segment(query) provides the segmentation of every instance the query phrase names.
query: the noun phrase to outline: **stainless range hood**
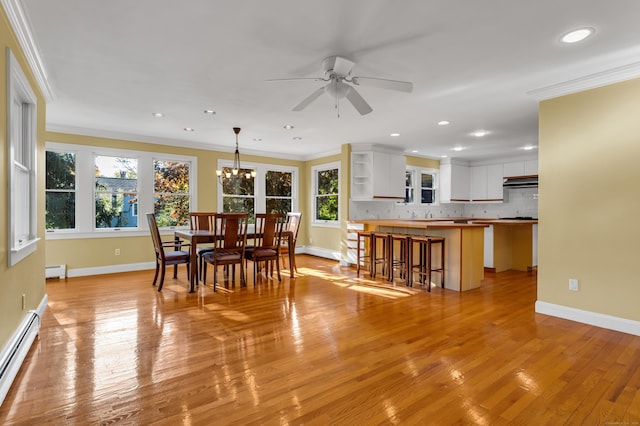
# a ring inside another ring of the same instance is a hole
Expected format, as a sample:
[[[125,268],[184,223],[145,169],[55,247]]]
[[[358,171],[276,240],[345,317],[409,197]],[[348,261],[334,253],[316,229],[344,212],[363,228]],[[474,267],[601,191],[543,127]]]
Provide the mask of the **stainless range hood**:
[[[528,175],[526,176],[520,176],[506,177],[504,178],[503,187],[506,188],[538,188],[538,175]]]

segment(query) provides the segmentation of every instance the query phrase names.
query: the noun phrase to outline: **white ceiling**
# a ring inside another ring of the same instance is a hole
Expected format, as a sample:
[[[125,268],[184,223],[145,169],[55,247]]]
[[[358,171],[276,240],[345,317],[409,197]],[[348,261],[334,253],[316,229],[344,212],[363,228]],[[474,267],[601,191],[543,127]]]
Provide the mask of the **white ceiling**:
[[[635,76],[640,57],[639,0],[440,0],[329,0],[319,1],[283,0],[134,0],[15,0],[25,13],[52,97],[47,106],[47,129],[52,130],[232,151],[234,143],[233,127],[242,127],[239,150],[243,153],[265,153],[273,157],[308,159],[339,150],[344,143],[372,143],[396,146],[414,155],[437,157],[445,155],[473,160],[522,155],[524,145],[537,145],[537,104],[543,94],[570,90],[577,82],[589,86],[614,78]],[[354,75],[410,81],[415,85],[411,94],[358,85],[358,90],[374,110],[363,117],[346,101],[341,101],[339,119],[332,99],[324,95],[300,113],[290,110],[323,83],[314,81],[265,82],[275,78],[322,76],[321,61],[330,55],[340,55],[355,61]],[[558,42],[565,32],[585,25],[596,29],[595,35],[580,43],[568,45]],[[478,128],[491,132],[482,139],[469,135]],[[439,120],[451,120],[450,126],[437,126]],[[216,111],[216,115],[203,115],[205,108]],[[166,114],[163,118],[153,118],[154,111]],[[465,148],[461,152],[451,151],[456,146]],[[296,127],[285,131],[286,123]]]

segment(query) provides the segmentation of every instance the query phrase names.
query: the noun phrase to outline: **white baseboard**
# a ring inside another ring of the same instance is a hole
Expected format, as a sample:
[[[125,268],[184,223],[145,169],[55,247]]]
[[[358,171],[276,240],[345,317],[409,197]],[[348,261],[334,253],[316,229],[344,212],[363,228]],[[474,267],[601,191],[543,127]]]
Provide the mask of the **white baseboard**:
[[[94,267],[85,268],[67,269],[67,277],[75,277],[96,275],[135,271],[144,270],[155,270],[155,262],[142,262],[138,263],[122,264]]]
[[[308,246],[304,246],[302,251],[296,249],[296,253],[302,253],[320,257],[338,261],[342,262],[341,253],[327,249],[318,247]]]
[[[598,313],[573,308],[540,301],[536,301],[535,306],[535,312],[583,323],[630,334],[640,336],[640,322]]]

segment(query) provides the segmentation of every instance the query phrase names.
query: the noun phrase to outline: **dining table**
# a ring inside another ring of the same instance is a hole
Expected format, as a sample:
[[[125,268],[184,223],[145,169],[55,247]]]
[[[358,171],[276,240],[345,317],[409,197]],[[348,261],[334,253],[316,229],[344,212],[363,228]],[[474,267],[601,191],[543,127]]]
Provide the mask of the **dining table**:
[[[195,288],[198,279],[197,274],[197,268],[193,267],[197,264],[197,248],[198,244],[203,244],[212,243],[221,237],[211,230],[178,229],[174,231],[174,236],[176,240],[185,240],[189,242],[190,246],[190,286],[189,293],[195,292]],[[295,264],[294,260],[295,252],[295,248],[292,248],[293,234],[291,231],[283,231],[281,235],[287,239],[289,258],[289,265]],[[256,232],[247,232],[247,239],[254,239],[256,236]],[[290,267],[290,277],[294,279],[294,268]]]

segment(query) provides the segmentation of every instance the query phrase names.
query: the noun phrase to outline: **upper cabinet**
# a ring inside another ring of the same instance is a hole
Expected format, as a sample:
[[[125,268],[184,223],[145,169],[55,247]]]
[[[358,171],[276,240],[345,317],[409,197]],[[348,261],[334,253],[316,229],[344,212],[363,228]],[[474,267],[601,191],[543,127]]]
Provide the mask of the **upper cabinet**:
[[[457,202],[470,202],[470,168],[467,162],[449,158],[442,160],[440,164],[440,201],[444,203]]]
[[[538,160],[525,160],[521,161],[516,161],[512,162],[504,163],[504,177],[529,176],[538,174]]]
[[[351,199],[356,200],[403,200],[405,196],[405,181],[406,161],[404,155],[399,151],[378,145],[360,144],[353,144],[351,155]]]
[[[495,164],[491,165],[471,166],[471,200],[476,202],[503,201],[503,164]]]

